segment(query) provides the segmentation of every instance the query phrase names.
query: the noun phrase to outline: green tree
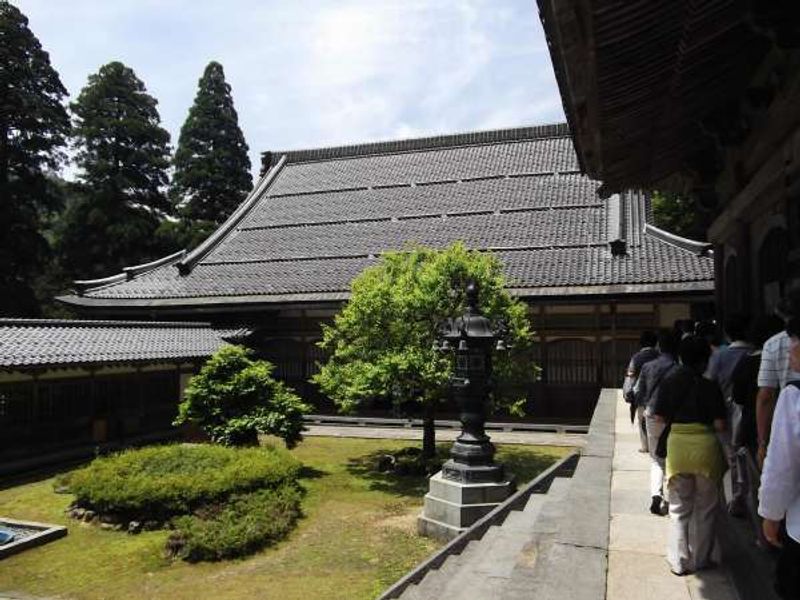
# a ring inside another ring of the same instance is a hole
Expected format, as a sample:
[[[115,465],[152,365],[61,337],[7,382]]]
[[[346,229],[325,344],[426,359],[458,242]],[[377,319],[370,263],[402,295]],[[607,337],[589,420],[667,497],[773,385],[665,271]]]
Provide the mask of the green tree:
[[[537,377],[539,371],[531,359],[530,348],[533,336],[526,305],[508,295],[499,260],[491,254],[468,250],[459,242],[441,251],[420,248],[384,254],[378,264],[365,270],[353,281],[351,297],[332,325],[323,327],[323,339],[319,344],[330,356],[312,380],[345,412],[376,398],[389,398],[398,406],[410,400],[421,404],[424,423],[423,456],[430,459],[435,453],[434,419],[437,405],[448,396],[452,358],[433,349],[440,323],[445,319],[462,315],[465,308],[465,282],[472,278],[479,284],[479,307],[489,319],[504,319],[508,326],[507,340],[512,346],[511,352],[495,357],[495,377],[506,385],[496,385],[492,400],[495,406],[502,405],[519,412],[524,402],[527,385]]]
[[[709,210],[705,209],[692,197],[679,195],[674,193],[655,191],[652,195],[651,200],[655,225],[677,235],[691,239],[700,240],[706,239],[711,220],[711,214]]]
[[[60,240],[60,248],[71,273],[86,277],[107,275],[117,271],[124,265],[145,261],[164,251],[155,241],[155,232],[170,207],[165,192],[169,162],[169,133],[161,127],[156,100],[147,93],[143,83],[130,68],[119,62],[111,62],[89,77],[88,83],[71,107],[75,117],[75,143],[80,171],[76,195],[78,199],[66,210]]]
[[[198,375],[192,378],[184,393],[174,425],[189,423],[197,424],[213,441],[227,445],[255,445],[259,433],[270,434],[282,438],[289,449],[302,439],[303,416],[311,410],[288,386],[272,377],[273,364],[262,360],[252,360],[252,352],[240,346],[225,346],[209,359]]]
[[[244,199],[252,186],[251,165],[248,156],[248,147],[238,123],[238,117],[233,102],[230,85],[226,82],[222,65],[212,61],[207,66],[198,84],[198,92],[181,131],[173,162],[175,169],[169,197],[185,219],[189,221],[190,230],[198,230],[201,237],[208,235],[233,212]],[[197,243],[190,232],[189,243]]]
[[[47,176],[47,172],[58,168],[63,159],[61,148],[65,145],[70,126],[68,115],[61,103],[67,92],[39,41],[29,28],[27,19],[17,8],[5,1],[0,1],[0,95],[0,289],[0,315],[38,315],[39,306],[33,290],[34,280],[43,270],[49,258],[49,242],[41,233],[43,221],[59,208],[59,195]]]

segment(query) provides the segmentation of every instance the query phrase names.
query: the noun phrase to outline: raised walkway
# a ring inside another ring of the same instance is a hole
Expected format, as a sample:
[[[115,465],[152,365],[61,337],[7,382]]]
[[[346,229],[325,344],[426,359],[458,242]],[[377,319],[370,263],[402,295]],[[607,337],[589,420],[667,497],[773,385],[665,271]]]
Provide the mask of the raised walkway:
[[[736,594],[726,567],[680,578],[671,574],[665,557],[670,519],[649,514],[649,457],[638,452],[638,436],[630,424],[628,409],[618,390],[603,390],[581,451],[551,468],[463,534],[422,563],[385,591],[380,600],[458,600],[464,598],[489,600],[757,600]],[[491,434],[500,443],[501,434]]]
[[[669,518],[651,515],[648,511],[650,502],[649,489],[649,455],[638,452],[640,438],[630,422],[628,406],[619,395],[616,404],[614,451],[612,467],[607,588],[606,600],[739,600],[724,565],[720,568],[678,578],[670,572],[666,558]]]

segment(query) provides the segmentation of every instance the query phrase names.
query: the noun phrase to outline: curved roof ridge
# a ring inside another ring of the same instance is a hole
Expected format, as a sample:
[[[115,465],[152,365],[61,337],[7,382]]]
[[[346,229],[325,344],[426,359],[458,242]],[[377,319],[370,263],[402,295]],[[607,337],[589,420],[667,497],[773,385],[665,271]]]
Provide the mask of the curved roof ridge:
[[[285,154],[259,181],[248,196],[226,220],[223,224],[218,227],[209,237],[177,263],[178,269],[182,276],[188,274],[195,264],[211,252],[251,211],[265,191],[276,177],[286,162]]]
[[[286,156],[288,163],[306,162],[382,154],[437,149],[470,145],[532,140],[556,137],[565,137],[570,135],[570,129],[566,123],[555,123],[511,128],[465,132],[396,140],[389,140],[316,148],[311,148],[274,152],[269,154]]]
[[[643,233],[661,241],[693,253],[699,256],[706,256],[711,253],[713,246],[711,243],[689,239],[669,232],[649,223],[645,223]]]
[[[149,262],[121,268],[123,272],[102,278],[86,280],[74,280],[73,285],[78,295],[82,295],[87,292],[93,290],[123,282],[142,274],[154,271],[164,266],[173,264],[183,259],[187,251],[183,249],[174,253],[154,260]]]

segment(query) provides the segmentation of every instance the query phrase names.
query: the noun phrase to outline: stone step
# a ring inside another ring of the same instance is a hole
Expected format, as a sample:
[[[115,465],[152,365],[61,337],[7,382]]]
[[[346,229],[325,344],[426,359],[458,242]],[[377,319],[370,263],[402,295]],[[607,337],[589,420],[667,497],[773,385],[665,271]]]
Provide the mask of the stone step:
[[[568,511],[576,507],[569,507],[566,498],[571,482],[571,478],[556,477],[551,484],[549,490],[544,496],[544,501],[533,526],[533,532],[539,534],[555,534],[562,523],[562,517]]]
[[[533,493],[529,498],[522,512],[529,512],[538,513],[545,498],[547,494],[541,493]]]
[[[564,500],[570,485],[570,479],[557,477],[553,481],[547,493],[531,495],[523,510],[510,512],[502,524],[490,527],[481,539],[470,542],[460,555],[451,555],[439,569],[429,571],[420,583],[409,587],[400,598],[404,600],[458,600],[469,597],[490,600],[500,597],[504,581],[508,581],[525,550],[539,530],[549,532],[553,525],[548,521],[544,527],[536,525],[543,511],[547,519],[557,519],[566,511]]]
[[[420,583],[414,586],[410,586],[407,590],[412,587],[416,590],[407,599],[405,593],[399,598],[406,600],[410,598],[424,600],[436,600],[455,573],[459,571],[463,565],[468,564],[476,553],[480,552],[482,540],[472,540],[460,554],[450,556],[440,568],[429,571]],[[498,534],[499,528],[492,526],[483,537],[491,540]]]

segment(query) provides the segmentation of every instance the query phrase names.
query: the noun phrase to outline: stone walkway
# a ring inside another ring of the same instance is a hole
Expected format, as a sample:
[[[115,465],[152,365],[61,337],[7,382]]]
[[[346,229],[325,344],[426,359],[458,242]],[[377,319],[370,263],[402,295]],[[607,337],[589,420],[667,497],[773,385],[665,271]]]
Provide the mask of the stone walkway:
[[[304,435],[315,436],[390,439],[399,439],[422,440],[422,430],[417,428],[400,428],[359,426],[323,425],[308,425]],[[494,443],[563,446],[580,448],[584,446],[586,438],[586,434],[580,434],[545,432],[517,431],[507,432],[491,431],[487,433]],[[450,428],[441,428],[436,431],[436,441],[454,441],[461,431]]]
[[[630,423],[628,406],[619,395],[616,414],[615,439],[611,489],[611,513],[609,543],[609,558],[606,600],[738,600],[737,596],[723,568],[679,578],[671,574],[665,557],[670,518],[653,516],[649,512],[649,456],[639,452],[638,434]]]

